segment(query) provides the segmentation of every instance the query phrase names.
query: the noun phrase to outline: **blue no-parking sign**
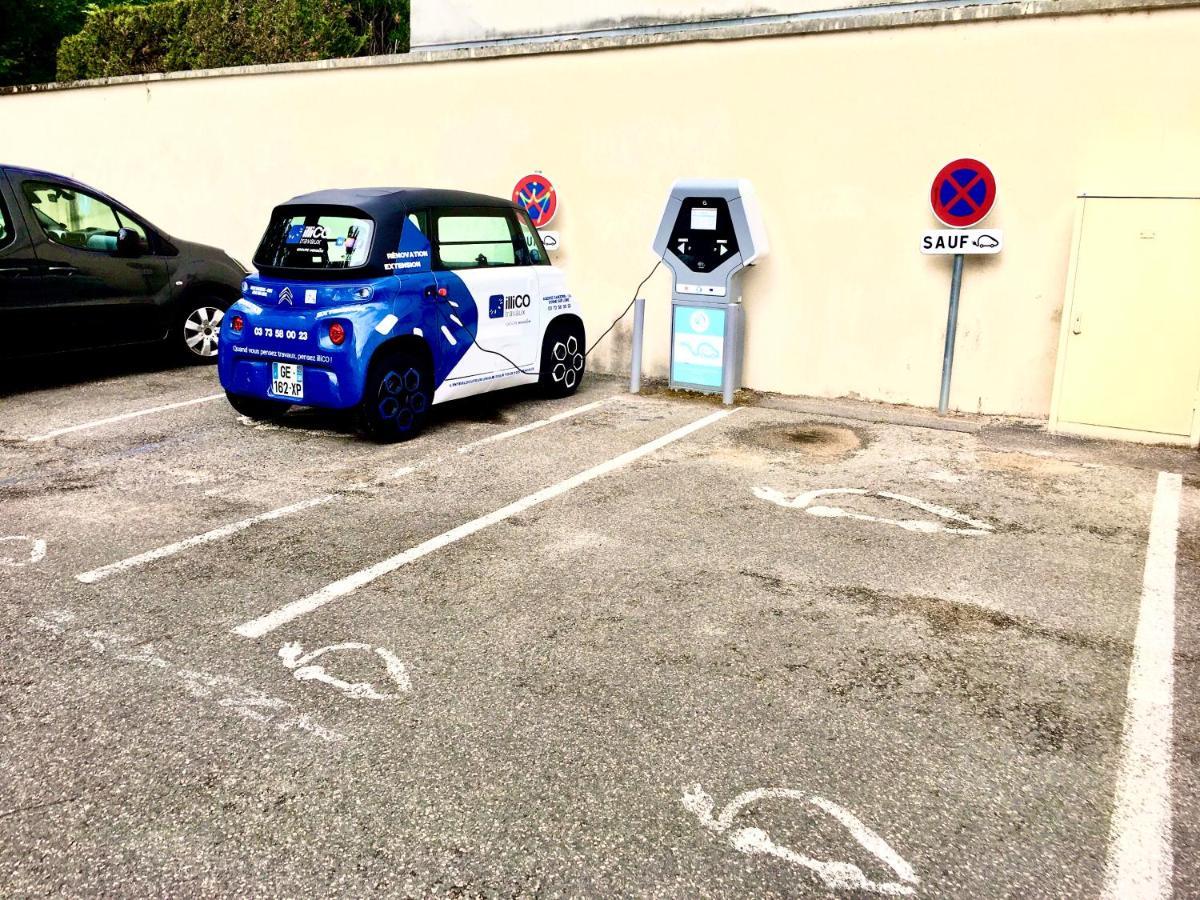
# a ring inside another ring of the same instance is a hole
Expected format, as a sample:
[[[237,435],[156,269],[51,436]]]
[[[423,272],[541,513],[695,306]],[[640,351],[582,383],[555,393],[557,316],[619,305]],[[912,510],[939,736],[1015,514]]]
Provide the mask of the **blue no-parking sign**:
[[[956,228],[967,228],[979,222],[990,212],[996,198],[996,181],[989,167],[978,160],[963,157],[950,163],[941,169],[933,181],[931,192],[931,206],[936,217],[946,225]]]

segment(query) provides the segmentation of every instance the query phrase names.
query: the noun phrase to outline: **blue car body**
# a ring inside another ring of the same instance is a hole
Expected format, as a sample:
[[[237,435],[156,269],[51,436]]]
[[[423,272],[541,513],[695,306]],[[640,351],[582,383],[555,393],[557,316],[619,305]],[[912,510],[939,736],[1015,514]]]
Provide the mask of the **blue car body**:
[[[254,261],[260,270],[243,281],[241,298],[225,316],[220,340],[219,373],[222,385],[231,396],[348,410],[370,401],[371,362],[386,348],[402,346],[427,360],[435,403],[480,392],[538,381],[546,354],[544,339],[550,325],[570,319],[583,331],[576,304],[523,211],[507,201],[459,192],[380,188],[366,191],[328,191],[300,197],[278,207]],[[349,238],[333,232],[353,221]],[[457,230],[466,234],[467,240],[451,240]],[[327,262],[337,256],[340,267]],[[356,251],[345,249],[358,240]]]

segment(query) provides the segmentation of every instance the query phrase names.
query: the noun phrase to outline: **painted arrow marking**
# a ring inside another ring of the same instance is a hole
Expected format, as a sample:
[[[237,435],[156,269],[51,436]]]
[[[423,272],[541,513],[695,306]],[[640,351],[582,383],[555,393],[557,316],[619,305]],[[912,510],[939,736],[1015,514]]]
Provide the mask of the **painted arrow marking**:
[[[321,648],[306,654],[299,643],[285,644],[279,651],[278,655],[286,667],[292,670],[293,677],[301,681],[316,681],[329,685],[352,698],[378,701],[396,699],[400,694],[380,692],[369,682],[349,682],[330,674],[323,666],[315,664],[315,660],[327,653],[338,651],[374,652],[383,662],[387,673],[399,692],[406,693],[411,691],[411,683],[405,667],[401,660],[388,650],[363,643],[347,642]]]
[[[921,533],[931,533],[942,532],[967,535],[986,535],[993,531],[993,526],[959,512],[914,498],[885,491],[871,491],[855,488],[822,489],[806,492],[791,499],[780,491],[767,487],[758,487],[753,490],[757,497],[784,507],[802,509],[810,515],[825,518],[848,518],[863,521],[882,523]],[[868,515],[829,505],[811,505],[817,498],[835,495],[871,496],[899,502],[932,514],[946,521],[940,522],[923,519],[895,519]],[[952,526],[946,522],[959,523]]]
[[[40,562],[46,555],[47,546],[45,540],[30,537],[23,536],[6,536],[0,537],[0,566],[17,567],[23,567]],[[13,548],[7,545],[16,545]],[[15,551],[15,555],[9,555]]]
[[[784,788],[761,788],[741,793],[714,818],[714,800],[696,783],[684,792],[682,800],[684,807],[696,815],[700,824],[711,832],[726,836],[731,846],[742,853],[770,855],[809,870],[816,874],[830,890],[853,890],[900,896],[914,895],[919,880],[913,868],[879,835],[846,809],[821,797],[797,790]],[[733,828],[733,819],[745,808],[761,800],[786,799],[809,805],[826,813],[842,825],[858,844],[888,867],[900,881],[873,882],[858,866],[848,862],[815,859],[775,843],[762,829],[751,827]]]

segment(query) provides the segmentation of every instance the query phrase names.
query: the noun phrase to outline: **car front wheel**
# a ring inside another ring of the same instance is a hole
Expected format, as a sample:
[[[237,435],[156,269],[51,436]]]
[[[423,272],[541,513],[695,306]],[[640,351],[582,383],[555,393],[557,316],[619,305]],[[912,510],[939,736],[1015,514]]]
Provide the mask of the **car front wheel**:
[[[217,360],[220,328],[228,304],[211,297],[202,297],[185,303],[178,315],[178,323],[172,337],[172,342],[177,353],[186,361],[197,364],[214,364]]]

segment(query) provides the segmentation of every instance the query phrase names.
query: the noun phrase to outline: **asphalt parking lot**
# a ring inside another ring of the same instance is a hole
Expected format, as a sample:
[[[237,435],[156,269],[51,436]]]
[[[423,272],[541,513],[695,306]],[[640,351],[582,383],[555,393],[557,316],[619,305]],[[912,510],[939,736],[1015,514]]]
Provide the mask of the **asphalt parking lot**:
[[[220,396],[212,370],[149,368],[85,383],[24,383],[0,397],[0,872],[4,895],[289,896],[1021,897],[1099,897],[1114,844],[1144,841],[1163,810],[1123,806],[1124,772],[1149,767],[1137,725],[1123,729],[1131,677],[1149,665],[1148,702],[1156,715],[1164,655],[1134,659],[1153,602],[1174,579],[1173,762],[1167,793],[1176,894],[1200,894],[1197,763],[1200,543],[1200,469],[1195,452],[1054,439],[1029,428],[984,422],[963,432],[834,418],[776,403],[728,409],[662,392],[630,397],[617,379],[590,378],[576,397],[548,402],[521,391],[440,407],[427,434],[399,446],[370,445],[336,418],[305,412],[272,426],[241,421]],[[1178,535],[1163,514],[1177,496]]]

